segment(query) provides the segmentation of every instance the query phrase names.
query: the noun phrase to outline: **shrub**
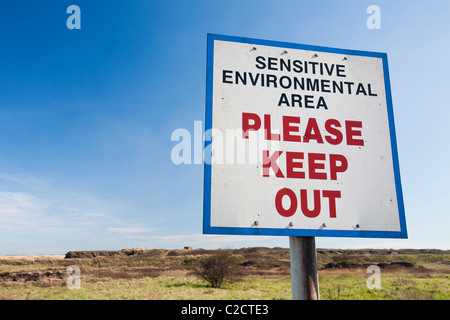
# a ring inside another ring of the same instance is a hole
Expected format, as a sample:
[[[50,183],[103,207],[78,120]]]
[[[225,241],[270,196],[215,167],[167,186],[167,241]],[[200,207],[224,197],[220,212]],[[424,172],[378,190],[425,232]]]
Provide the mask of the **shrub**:
[[[238,269],[237,260],[228,250],[221,250],[219,252],[199,259],[195,266],[194,270],[196,275],[200,278],[210,283],[211,287],[216,288],[220,288],[225,282],[229,282],[235,280],[238,274],[237,269]]]

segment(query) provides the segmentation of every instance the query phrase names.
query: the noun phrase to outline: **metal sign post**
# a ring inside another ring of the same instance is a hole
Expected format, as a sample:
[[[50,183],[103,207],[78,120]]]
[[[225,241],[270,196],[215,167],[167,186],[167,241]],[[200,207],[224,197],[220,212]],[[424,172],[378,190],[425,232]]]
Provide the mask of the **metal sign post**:
[[[317,263],[315,241],[315,237],[311,237],[289,236],[290,250],[291,281],[292,289],[292,300],[319,300],[319,293],[317,269]]]

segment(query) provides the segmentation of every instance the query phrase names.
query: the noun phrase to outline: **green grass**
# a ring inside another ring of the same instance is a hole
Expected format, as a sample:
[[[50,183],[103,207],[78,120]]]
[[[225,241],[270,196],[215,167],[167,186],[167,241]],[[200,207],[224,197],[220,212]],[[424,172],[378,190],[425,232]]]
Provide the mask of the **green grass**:
[[[204,282],[192,277],[167,277],[163,276],[154,278],[126,279],[82,282],[81,289],[77,290],[70,290],[65,287],[42,287],[35,283],[19,285],[0,285],[0,298],[7,299],[69,299],[73,300],[96,299],[102,300],[107,299],[117,300],[134,299],[170,300],[221,299],[241,299],[245,300],[256,299],[291,299],[290,279],[286,277],[278,279],[248,279],[227,284],[219,289],[213,289]]]
[[[205,282],[192,277],[185,277],[161,276],[153,278],[102,280],[96,280],[82,281],[80,290],[70,290],[64,286],[48,287],[35,282],[26,284],[0,284],[0,298],[7,299],[57,299],[86,300],[105,299],[122,300],[126,299],[181,300],[211,299],[248,300],[256,299],[271,300],[291,299],[291,288],[290,277],[267,278],[261,277],[245,279],[224,285],[221,289],[213,289]],[[450,275],[434,274],[418,276],[411,274],[384,274],[381,279],[381,289],[375,290],[368,289],[366,285],[367,277],[351,275],[319,275],[320,298],[324,300],[368,300],[429,299],[450,300]]]
[[[152,255],[145,256],[124,256],[66,259],[46,258],[0,259],[0,277],[8,273],[44,270],[64,270],[70,265],[80,266],[82,278],[81,290],[70,290],[65,286],[65,282],[34,281],[22,282],[0,281],[0,299],[80,299],[84,300],[107,299],[144,299],[161,300],[184,299],[190,300],[201,299],[229,299],[250,300],[255,299],[272,300],[291,299],[291,289],[289,263],[289,250],[281,248],[243,248],[232,250],[241,266],[241,280],[225,284],[221,289],[213,289],[204,281],[195,278],[192,274],[192,268],[201,257],[215,251],[197,250],[168,250],[151,251]],[[429,299],[450,300],[450,252],[439,250],[376,250],[372,249],[356,250],[318,249],[319,282],[320,298],[324,300],[370,300]],[[407,262],[413,265],[408,268],[387,268],[381,270],[381,288],[377,290],[367,289],[366,282],[369,275],[365,272],[368,265],[382,263],[388,264],[398,262]],[[347,263],[351,268],[327,267],[327,264]]]
[[[404,274],[383,274],[381,277],[381,288],[372,290],[368,289],[366,283],[368,277],[362,276],[352,276],[348,275],[336,276],[319,276],[321,299],[330,300],[417,300],[425,299],[426,300],[450,300],[450,276],[447,274],[430,274],[426,275]]]

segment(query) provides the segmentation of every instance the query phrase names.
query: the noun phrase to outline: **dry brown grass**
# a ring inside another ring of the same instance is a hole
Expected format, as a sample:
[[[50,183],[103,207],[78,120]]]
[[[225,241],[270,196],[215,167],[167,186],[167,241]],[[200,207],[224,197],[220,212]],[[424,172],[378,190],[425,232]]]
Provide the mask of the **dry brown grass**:
[[[63,255],[55,256],[51,255],[41,256],[0,256],[0,279],[5,273],[56,270],[64,270],[70,265],[76,265],[80,267],[83,281],[101,281],[155,278],[160,276],[179,277],[194,277],[193,268],[199,260],[218,251],[201,249],[187,250],[174,250],[130,248],[116,251],[77,252],[71,254],[79,258],[64,259]],[[352,276],[367,277],[367,266],[380,264],[382,274],[414,274],[418,277],[433,274],[450,274],[449,256],[449,251],[431,250],[340,250],[318,249],[318,260],[319,274],[326,276]],[[290,276],[289,249],[279,248],[252,247],[246,248],[225,250],[235,257],[238,267],[239,278],[246,279],[257,277],[281,277]],[[59,286],[58,280],[45,279],[39,279],[39,286]],[[101,256],[102,253],[110,256]]]
[[[11,261],[26,261],[30,262],[34,261],[53,260],[64,260],[65,256],[66,255],[26,255],[8,256],[4,256],[0,255],[0,265],[2,262]]]

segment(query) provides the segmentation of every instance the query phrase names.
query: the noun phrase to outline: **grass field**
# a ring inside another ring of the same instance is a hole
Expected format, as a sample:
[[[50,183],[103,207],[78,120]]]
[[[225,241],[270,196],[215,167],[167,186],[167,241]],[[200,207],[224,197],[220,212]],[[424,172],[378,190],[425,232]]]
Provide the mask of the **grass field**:
[[[0,299],[150,299],[154,300],[197,299],[232,299],[247,300],[258,299],[271,300],[291,299],[291,291],[289,261],[289,250],[281,248],[245,248],[231,250],[239,264],[240,276],[239,280],[225,284],[220,290],[209,287],[207,282],[197,279],[192,272],[192,268],[198,258],[215,252],[212,250],[146,250],[137,251],[132,254],[102,255],[86,257],[82,255],[77,258],[51,257],[0,257]],[[327,300],[366,300],[429,299],[450,300],[450,255],[449,251],[431,250],[406,250],[402,251],[374,250],[328,250],[318,249],[319,282],[320,298]],[[70,265],[77,265],[81,271],[81,289],[69,290],[66,286],[65,268]],[[369,276],[366,272],[367,265],[379,264],[381,271],[381,288],[372,290],[367,287],[366,283]]]

